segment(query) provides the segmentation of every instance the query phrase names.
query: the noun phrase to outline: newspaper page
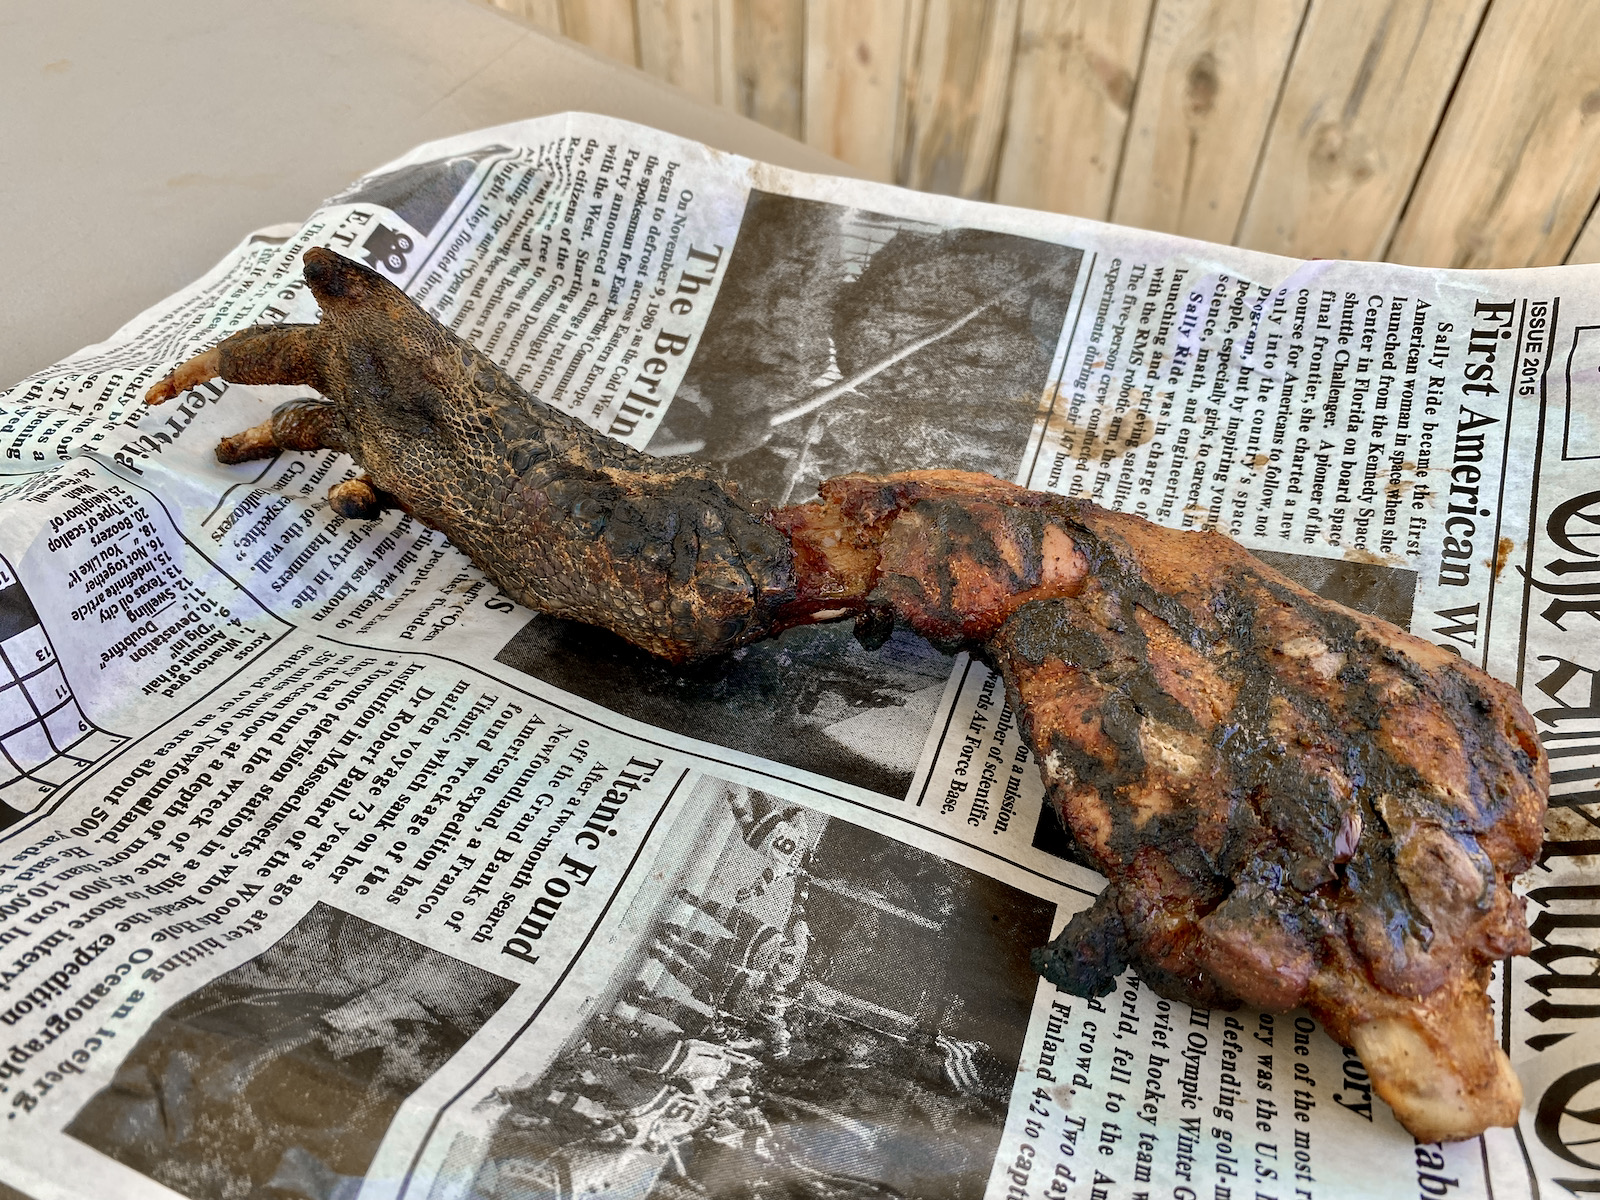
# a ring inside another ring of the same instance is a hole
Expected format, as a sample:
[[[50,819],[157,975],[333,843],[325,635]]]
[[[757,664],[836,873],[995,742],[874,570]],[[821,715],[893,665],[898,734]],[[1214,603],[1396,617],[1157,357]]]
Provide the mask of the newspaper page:
[[[303,222],[253,233],[207,276],[97,344],[0,393],[0,1195],[78,1198],[922,1197],[1327,1200],[1340,1197],[1540,1197],[1600,1193],[1597,800],[1600,759],[1600,272],[1586,268],[1467,273],[1280,258],[1055,216],[780,170],[610,118],[571,113],[431,143],[357,181]],[[604,633],[519,609],[439,534],[395,511],[369,523],[335,517],[322,496],[355,467],[328,450],[223,468],[211,450],[300,391],[208,383],[155,410],[138,398],[175,363],[248,324],[315,319],[298,259],[325,245],[390,277],[542,399],[649,453],[690,453],[772,503],[799,502],[840,471],[962,466],[1192,529],[1219,529],[1318,593],[1408,628],[1520,687],[1552,757],[1550,840],[1525,885],[1535,949],[1495,977],[1501,1035],[1527,1095],[1520,1125],[1459,1144],[1416,1144],[1374,1095],[1360,1062],[1303,1013],[1199,1011],[1156,996],[1131,974],[1100,1001],[1057,993],[1028,959],[1101,889],[1056,821],[995,675],[901,631],[870,653],[843,626],[809,626],[693,670],[673,670]]]

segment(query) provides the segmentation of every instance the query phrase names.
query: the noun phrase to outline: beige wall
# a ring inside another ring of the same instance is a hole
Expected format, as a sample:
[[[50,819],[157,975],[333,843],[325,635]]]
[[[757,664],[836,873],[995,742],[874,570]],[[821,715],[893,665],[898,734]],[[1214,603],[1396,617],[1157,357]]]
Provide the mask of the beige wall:
[[[844,159],[874,177],[923,189],[1079,214],[1302,257],[1349,257],[1466,267],[1600,261],[1600,219],[1591,219],[1600,190],[1600,0],[485,0],[550,31],[559,32]]]

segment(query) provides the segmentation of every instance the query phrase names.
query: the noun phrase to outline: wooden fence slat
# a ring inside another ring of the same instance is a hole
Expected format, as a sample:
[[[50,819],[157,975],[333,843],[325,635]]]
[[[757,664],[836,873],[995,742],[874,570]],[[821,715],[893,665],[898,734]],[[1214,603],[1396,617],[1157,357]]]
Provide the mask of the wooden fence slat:
[[[717,104],[738,112],[737,99],[738,94],[734,32],[736,0],[710,0],[713,8],[714,39],[714,90]]]
[[[681,88],[703,101],[714,104],[718,101],[718,54],[716,0],[637,0],[639,63],[644,70]]]
[[[1233,237],[1306,5],[1306,0],[1158,0],[1152,18],[1129,133],[1112,204],[1113,221],[1227,243]]]
[[[560,0],[487,0],[492,6],[521,17],[537,27],[556,34],[562,33]]]
[[[908,0],[807,0],[804,62],[803,129],[805,142],[853,165],[874,178],[887,181],[894,179],[896,134],[898,127],[902,69],[906,46]]]
[[[899,101],[895,130],[893,178],[897,184],[905,185],[903,173],[906,167],[904,150],[909,141],[908,130],[917,82],[920,76],[920,61],[922,49],[922,32],[931,0],[907,0],[904,37],[898,83]]]
[[[1585,264],[1600,263],[1600,205],[1591,210],[1590,214],[1564,261],[1569,264]]]
[[[1600,188],[1600,71],[1596,70],[1594,49],[1600,36],[1600,5],[1588,0],[1494,0],[1387,255],[1394,262],[1457,267],[1502,267],[1559,263],[1568,254]]]
[[[561,12],[561,27],[566,36],[583,43],[601,54],[633,66],[639,66],[637,27],[633,0],[559,0]]]
[[[721,102],[748,117],[797,139],[802,136],[802,126],[806,23],[804,0],[722,0]]]
[[[1591,48],[1600,42],[1600,0],[855,0],[480,0],[544,29],[561,33],[843,159],[869,176],[921,188],[1097,217],[1301,257],[1353,257],[1466,267],[1600,261],[1600,75]]]
[[[1109,212],[1113,187],[1131,110],[1152,0],[1024,0],[994,196],[999,202],[1105,219]]]
[[[1487,0],[1312,0],[1252,192],[1235,240],[1239,245],[1294,257],[1377,259],[1388,245],[1482,17]]]
[[[906,102],[899,134],[897,182],[923,190],[972,198],[989,198],[1006,115],[1006,99],[1015,47],[1020,0],[989,0],[981,5],[958,0],[927,0],[920,28],[916,28],[913,67],[906,80]]]

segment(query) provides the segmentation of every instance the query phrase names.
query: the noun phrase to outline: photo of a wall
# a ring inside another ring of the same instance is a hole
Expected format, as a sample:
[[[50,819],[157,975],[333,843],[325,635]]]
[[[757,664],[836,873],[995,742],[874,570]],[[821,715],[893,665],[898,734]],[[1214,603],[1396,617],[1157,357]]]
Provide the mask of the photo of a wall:
[[[129,1053],[109,1085],[95,1094],[65,1129],[79,1141],[193,1200],[324,1200],[355,1195],[390,1124],[404,1100],[447,1061],[509,999],[515,984],[320,902],[264,953],[208,983],[166,1010]]]

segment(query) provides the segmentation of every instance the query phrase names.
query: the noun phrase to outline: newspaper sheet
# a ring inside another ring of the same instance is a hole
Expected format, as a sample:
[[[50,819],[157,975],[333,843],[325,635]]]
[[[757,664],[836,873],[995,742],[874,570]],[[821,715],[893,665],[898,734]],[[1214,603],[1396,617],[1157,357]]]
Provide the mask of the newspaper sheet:
[[[365,177],[299,224],[253,233],[207,276],[96,344],[0,395],[0,1181],[34,1200],[77,1198],[985,1197],[1330,1200],[1336,1197],[1530,1197],[1600,1193],[1600,939],[1600,796],[1600,270],[1585,268],[1466,273],[1273,257],[1091,222],[788,172],[604,117],[568,114],[431,143]],[[1552,756],[1550,843],[1525,885],[1536,951],[1496,977],[1501,1036],[1527,1092],[1521,1124],[1464,1144],[1415,1144],[1373,1095],[1361,1064],[1302,1013],[1196,1011],[1157,997],[1131,975],[1104,1001],[1057,994],[1027,960],[1102,884],[1072,858],[994,675],[902,632],[871,653],[834,625],[801,629],[690,672],[672,671],[607,635],[519,609],[438,534],[395,512],[371,524],[335,518],[321,498],[353,465],[329,451],[223,468],[211,456],[218,437],[258,422],[294,390],[206,384],[153,411],[138,397],[176,362],[249,323],[314,319],[298,257],[317,244],[367,262],[500,362],[541,399],[651,453],[692,453],[772,502],[800,501],[840,471],[963,466],[1235,539],[1319,593],[1407,627],[1521,687]]]

